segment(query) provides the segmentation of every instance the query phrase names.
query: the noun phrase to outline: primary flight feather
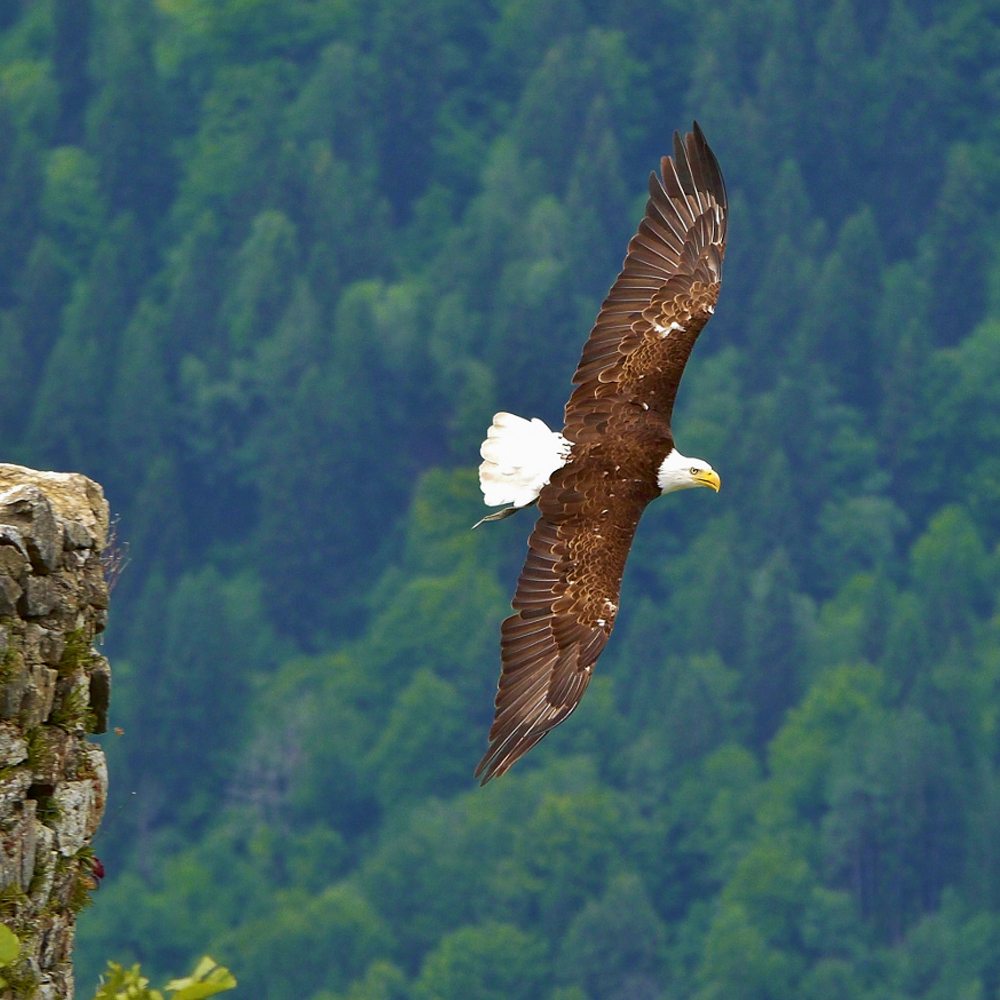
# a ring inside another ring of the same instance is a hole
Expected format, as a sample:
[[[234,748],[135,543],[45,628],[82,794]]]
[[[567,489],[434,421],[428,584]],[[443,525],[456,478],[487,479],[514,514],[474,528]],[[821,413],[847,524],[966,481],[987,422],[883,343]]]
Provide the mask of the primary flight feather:
[[[487,506],[510,505],[482,520],[498,520],[536,502],[541,513],[528,542],[528,552],[512,603],[515,613],[502,623],[500,677],[488,749],[475,771],[483,784],[502,773],[576,709],[614,625],[624,567],[638,521],[646,505],[660,494],[697,486],[720,487],[720,478],[706,461],[682,456],[675,446],[670,424],[677,388],[695,341],[713,312],[720,286],[726,235],[727,198],[721,170],[697,122],[683,140],[675,132],[672,156],[662,157],[660,175],[651,174],[645,214],[629,245],[623,268],[602,305],[577,367],[561,433],[553,432],[538,418],[528,421],[508,413],[496,413],[481,451],[480,482]]]

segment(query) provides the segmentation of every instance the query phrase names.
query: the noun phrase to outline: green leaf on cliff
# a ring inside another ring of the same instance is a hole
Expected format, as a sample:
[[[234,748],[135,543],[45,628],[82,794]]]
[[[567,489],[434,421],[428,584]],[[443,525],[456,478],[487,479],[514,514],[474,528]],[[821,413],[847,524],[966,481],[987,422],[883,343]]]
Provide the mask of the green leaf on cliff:
[[[16,935],[5,925],[0,924],[0,967],[9,966],[16,960],[20,952],[20,942]]]
[[[191,976],[170,981],[165,988],[168,992],[173,992],[173,1000],[199,1000],[235,988],[238,982],[228,969],[218,964],[208,956],[204,956],[199,962]]]

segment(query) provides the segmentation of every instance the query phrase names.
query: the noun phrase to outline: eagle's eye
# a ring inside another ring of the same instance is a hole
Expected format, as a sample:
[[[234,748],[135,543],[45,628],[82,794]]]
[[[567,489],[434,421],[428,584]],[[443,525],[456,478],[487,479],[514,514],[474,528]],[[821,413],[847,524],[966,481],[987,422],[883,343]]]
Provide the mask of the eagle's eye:
[[[692,476],[694,476],[698,474],[700,470],[696,467],[692,467],[689,471]]]

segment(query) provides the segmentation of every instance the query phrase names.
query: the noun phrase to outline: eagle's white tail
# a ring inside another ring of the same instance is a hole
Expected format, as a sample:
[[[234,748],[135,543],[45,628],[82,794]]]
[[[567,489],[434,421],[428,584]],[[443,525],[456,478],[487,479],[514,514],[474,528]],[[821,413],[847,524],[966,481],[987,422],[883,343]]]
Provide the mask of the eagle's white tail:
[[[501,412],[495,415],[481,448],[482,463],[479,468],[480,483],[486,506],[495,506],[509,503],[519,508],[532,503],[555,471],[564,465],[570,450],[570,443],[560,433],[552,431],[541,419],[534,418],[530,421],[509,413]]]

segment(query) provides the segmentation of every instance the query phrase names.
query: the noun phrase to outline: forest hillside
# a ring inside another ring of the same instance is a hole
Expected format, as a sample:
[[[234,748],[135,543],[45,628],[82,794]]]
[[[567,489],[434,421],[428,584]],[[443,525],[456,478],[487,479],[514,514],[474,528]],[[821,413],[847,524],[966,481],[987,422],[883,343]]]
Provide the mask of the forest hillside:
[[[105,650],[113,665],[111,800],[97,845],[108,878],[80,922],[78,977],[84,995],[106,959],[138,961],[156,982],[208,952],[238,975],[241,995],[279,1000],[679,1000],[993,1000],[1000,995],[1000,219],[1000,24],[993,2],[664,0],[10,0],[0,16],[0,459],[85,473],[105,485],[130,562],[116,584]],[[578,353],[642,210],[649,171],[696,117],[720,159],[730,192],[729,248],[720,303],[689,364],[674,421],[679,448],[713,463],[725,487],[658,500],[643,519],[627,570],[618,625],[580,710],[503,778],[479,790],[471,771],[485,747],[498,668],[498,633],[523,556],[531,515],[468,531],[483,512],[475,475],[479,442],[497,408],[559,423]]]

